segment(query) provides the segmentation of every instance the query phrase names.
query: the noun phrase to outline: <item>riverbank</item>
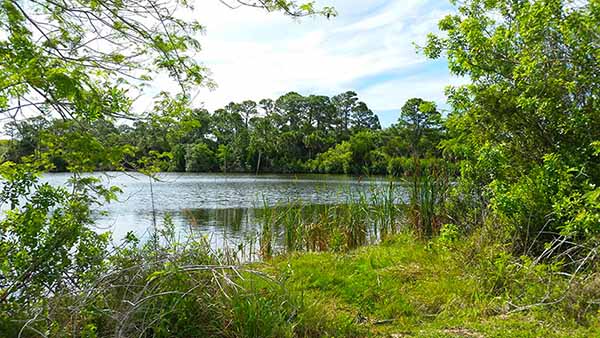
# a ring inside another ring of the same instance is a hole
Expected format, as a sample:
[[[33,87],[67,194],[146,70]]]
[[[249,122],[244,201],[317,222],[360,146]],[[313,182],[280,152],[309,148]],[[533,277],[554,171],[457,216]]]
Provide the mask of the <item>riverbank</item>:
[[[522,260],[514,260],[499,247],[492,247],[474,238],[455,244],[438,240],[427,243],[420,242],[411,235],[402,234],[379,245],[363,247],[347,253],[299,253],[277,258],[260,265],[259,269],[280,281],[289,292],[301,294],[305,303],[318,305],[324,317],[331,318],[340,332],[354,332],[357,336],[400,337],[600,337],[599,313],[587,312],[583,305],[587,293],[598,292],[600,282],[596,275],[596,282],[568,287],[568,278],[558,278],[544,265],[533,266]],[[539,302],[551,303],[558,300],[555,304],[543,305]]]
[[[172,226],[159,233],[161,239],[140,246],[135,239],[115,252],[97,269],[73,285],[59,286],[54,294],[24,303],[1,303],[6,311],[0,311],[0,337],[172,337],[274,338],[291,337],[593,337],[600,336],[600,323],[597,304],[592,303],[600,291],[599,275],[590,271],[574,276],[564,276],[565,272],[543,264],[535,264],[528,258],[515,258],[485,234],[476,234],[461,238],[445,233],[433,240],[424,241],[407,232],[394,235],[380,243],[342,252],[295,252],[250,264],[241,264],[227,251],[213,251],[208,243],[202,241],[176,242]]]

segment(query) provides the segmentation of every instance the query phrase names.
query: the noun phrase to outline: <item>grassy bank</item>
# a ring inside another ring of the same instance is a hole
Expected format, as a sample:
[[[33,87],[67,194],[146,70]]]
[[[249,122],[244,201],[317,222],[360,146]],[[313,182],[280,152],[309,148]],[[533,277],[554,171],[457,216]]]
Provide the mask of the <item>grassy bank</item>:
[[[394,183],[378,187],[348,199],[344,204],[314,206],[297,202],[261,210],[262,229],[257,235],[258,250],[249,250],[243,245],[215,250],[203,236],[192,236],[182,241],[170,216],[166,216],[148,241],[141,242],[131,234],[117,247],[98,251],[98,257],[89,268],[57,276],[53,286],[39,285],[37,290],[29,285],[18,292],[0,295],[0,337],[141,337],[224,337],[273,337],[600,337],[600,274],[593,258],[595,247],[585,256],[579,250],[585,246],[574,246],[565,253],[579,255],[578,264],[558,258],[548,259],[535,254],[519,256],[510,238],[495,223],[483,224],[467,233],[454,224],[444,223],[443,205],[447,183],[442,177],[414,180],[408,204],[398,204],[401,194]],[[258,263],[246,263],[249,257],[261,258]],[[54,277],[53,272],[44,270],[43,278]]]
[[[516,258],[482,233],[460,238],[444,232],[433,240],[420,240],[411,233],[401,232],[379,243],[341,252],[315,252],[297,251],[273,257],[260,263],[240,264],[227,252],[215,252],[203,241],[175,242],[172,232],[158,241],[140,246],[134,244],[118,249],[103,270],[92,276],[84,288],[60,288],[46,298],[31,299],[27,305],[4,309],[0,314],[0,337],[261,337],[593,337],[600,336],[599,305],[593,301],[600,293],[600,277],[590,271],[575,277],[569,276],[560,268],[533,262],[526,257]]]
[[[31,283],[11,293],[0,293],[0,337],[61,337],[83,338],[116,337],[130,338],[255,337],[259,338],[306,337],[600,337],[600,273],[594,259],[597,248],[571,244],[565,255],[576,255],[569,261],[561,256],[550,259],[536,253],[521,256],[497,222],[488,222],[466,232],[456,225],[444,223],[443,203],[446,180],[415,181],[408,204],[397,204],[400,194],[393,183],[349,199],[342,205],[311,206],[300,202],[265,208],[261,211],[262,229],[257,235],[258,250],[249,250],[243,245],[215,250],[203,236],[192,236],[182,241],[170,216],[166,216],[148,241],[142,242],[131,233],[119,246],[96,252],[97,259],[87,261],[61,275],[52,270],[41,270],[39,284]],[[248,257],[262,258],[258,263],[245,263]],[[54,280],[54,285],[46,286],[46,280]],[[97,247],[83,243],[86,249]]]
[[[501,249],[475,245],[474,239],[462,244],[446,244],[441,241],[425,243],[417,241],[411,234],[402,234],[379,245],[364,247],[344,254],[324,253],[298,253],[276,258],[259,266],[261,270],[281,281],[288,291],[302,296],[306,304],[319,304],[324,317],[337,318],[338,322],[332,327],[352,327],[357,336],[406,337],[587,337],[600,336],[598,314],[583,308],[586,293],[599,291],[599,280],[584,287],[570,286],[567,278],[556,278],[546,266],[526,266],[526,262],[510,259]],[[546,304],[558,300],[555,304],[535,306],[546,297]]]

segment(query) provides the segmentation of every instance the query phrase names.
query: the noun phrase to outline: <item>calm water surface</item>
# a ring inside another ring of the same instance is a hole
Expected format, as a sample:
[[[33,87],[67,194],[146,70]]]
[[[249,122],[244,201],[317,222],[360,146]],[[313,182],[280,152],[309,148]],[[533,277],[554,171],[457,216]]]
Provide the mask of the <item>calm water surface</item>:
[[[337,204],[342,203],[359,191],[369,192],[372,188],[388,183],[383,179],[372,178],[364,179],[326,175],[277,175],[197,174],[163,173],[158,176],[161,181],[152,183],[152,192],[149,178],[141,174],[109,172],[95,174],[108,184],[119,186],[123,191],[118,202],[113,202],[95,211],[98,231],[112,231],[114,239],[121,239],[130,231],[142,238],[147,237],[153,228],[153,213],[160,227],[165,214],[170,214],[179,233],[205,234],[210,240],[213,247],[220,247],[246,239],[256,234],[260,227],[258,217],[260,210],[266,206],[271,207],[291,201],[301,201],[311,204]],[[53,173],[44,175],[43,180],[55,185],[65,185],[70,175],[65,173]],[[153,209],[152,196],[154,196],[154,213]]]

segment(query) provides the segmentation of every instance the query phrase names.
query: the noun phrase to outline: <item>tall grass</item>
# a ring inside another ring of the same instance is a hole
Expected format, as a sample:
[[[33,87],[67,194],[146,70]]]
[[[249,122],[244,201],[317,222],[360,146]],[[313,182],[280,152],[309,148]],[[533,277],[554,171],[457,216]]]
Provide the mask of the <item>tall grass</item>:
[[[275,223],[274,219],[275,215],[270,208],[267,207],[266,201],[262,201],[265,206],[263,216],[263,228],[260,234],[259,239],[260,251],[260,255],[265,258],[271,258],[273,251],[272,240],[273,242],[273,233],[272,228]]]
[[[383,187],[372,185],[368,191],[353,191],[349,190],[343,193],[345,199],[340,204],[324,205],[315,205],[308,202],[295,201],[273,207],[264,206],[261,219],[261,232],[259,236],[263,243],[270,243],[274,236],[281,236],[283,247],[279,249],[285,252],[304,251],[346,251],[363,245],[375,243],[388,236],[397,233],[402,223],[403,208],[401,204],[402,190],[398,184],[392,181]],[[262,257],[268,257],[273,251],[262,250],[263,244],[260,249],[266,254]]]
[[[301,294],[288,291],[282,283],[239,262],[237,256],[213,250],[205,237],[188,238],[185,242],[180,241],[168,216],[165,224],[156,228],[157,240],[141,245],[135,240],[131,240],[111,253],[91,281],[79,281],[78,288],[58,288],[50,297],[19,308],[0,307],[8,312],[0,311],[0,337],[154,337],[183,337],[188,338],[199,337],[295,337],[358,336],[352,327],[323,314],[323,310],[316,305],[305,302]]]
[[[378,206],[370,210],[372,219],[376,222],[375,230],[380,232],[378,236],[382,239],[384,239],[389,236],[396,234],[404,217],[404,214],[402,206],[402,196],[399,196],[398,188],[398,184],[391,180],[385,190],[375,191],[369,195],[370,198],[369,205]]]
[[[282,247],[277,249],[284,252],[305,251],[347,251],[364,245],[376,243],[398,233],[403,227],[412,229],[420,238],[428,239],[438,234],[440,229],[446,220],[444,205],[449,187],[449,178],[448,171],[442,167],[431,168],[421,171],[417,160],[415,174],[407,181],[398,182],[391,180],[385,185],[371,185],[369,190],[344,191],[345,200],[338,204],[328,205],[316,205],[300,201],[290,201],[286,204],[269,207],[265,202],[261,220],[261,257],[270,257],[274,253],[272,244],[274,238],[282,237]]]
[[[421,171],[419,167],[419,159],[415,159],[415,172],[410,179],[409,200],[407,208],[408,221],[420,237],[427,239],[439,233],[439,231],[445,220],[443,208],[447,196],[449,185],[449,176],[447,170],[442,167],[431,168]]]

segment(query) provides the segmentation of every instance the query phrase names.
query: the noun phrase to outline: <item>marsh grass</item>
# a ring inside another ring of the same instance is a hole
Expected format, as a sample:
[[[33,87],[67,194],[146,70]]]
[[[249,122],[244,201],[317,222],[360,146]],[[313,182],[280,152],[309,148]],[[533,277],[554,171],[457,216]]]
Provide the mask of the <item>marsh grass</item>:
[[[164,224],[156,228],[155,240],[141,244],[133,237],[113,252],[91,282],[79,284],[79,288],[59,289],[48,298],[26,307],[14,308],[0,307],[0,337],[185,337],[274,337],[363,336],[350,321],[325,314],[320,305],[306,302],[302,293],[290,292],[281,281],[240,262],[238,255],[226,250],[214,251],[205,237],[194,237],[182,241],[168,217]]]
[[[407,206],[407,212],[408,222],[421,238],[428,239],[438,234],[442,226],[446,221],[444,206],[449,188],[449,172],[448,168],[442,167],[435,167],[426,169],[422,171],[419,166],[420,160],[415,159],[416,173],[409,178],[409,200]]]
[[[315,251],[345,251],[369,244],[374,244],[385,238],[398,232],[401,227],[404,214],[402,200],[403,188],[397,182],[391,181],[384,185],[371,185],[367,191],[345,191],[342,195],[346,197],[341,203],[329,205],[317,205],[301,201],[294,201],[270,207],[265,202],[260,218],[261,231],[259,236],[267,248],[267,242],[272,244],[273,238],[282,238],[279,252]],[[273,254],[273,250],[264,250],[261,243],[261,253],[266,258]]]
[[[157,229],[152,241],[142,244],[131,238],[108,257],[90,283],[81,283],[77,289],[59,289],[49,298],[19,309],[6,309],[0,313],[0,337],[239,337],[388,337],[392,336],[439,337],[465,336],[470,337],[591,337],[600,334],[598,297],[600,290],[598,275],[578,276],[574,283],[555,266],[534,263],[526,257],[516,257],[484,233],[459,237],[452,227],[444,227],[443,236],[424,240],[416,227],[407,226],[405,213],[412,206],[403,204],[403,190],[396,182],[373,187],[367,192],[357,193],[340,205],[313,205],[297,201],[262,209],[263,231],[250,244],[232,249],[213,250],[207,237],[179,238],[169,217]],[[440,193],[434,183],[420,181],[423,201],[431,201]],[[265,260],[248,264],[241,252],[258,253]],[[433,213],[419,217],[430,220],[440,216]],[[549,304],[535,303],[544,296]],[[259,252],[253,251],[254,242],[259,245]]]

